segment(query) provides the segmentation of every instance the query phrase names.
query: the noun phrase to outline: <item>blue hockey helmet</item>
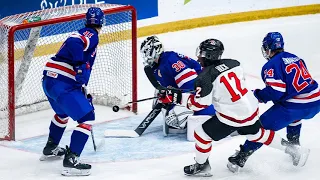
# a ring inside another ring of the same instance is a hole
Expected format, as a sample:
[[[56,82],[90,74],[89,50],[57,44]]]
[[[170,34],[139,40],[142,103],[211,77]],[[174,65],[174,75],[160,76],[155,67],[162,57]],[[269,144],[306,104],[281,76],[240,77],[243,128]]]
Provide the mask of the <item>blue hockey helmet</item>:
[[[104,14],[102,10],[100,8],[96,7],[90,7],[87,12],[86,15],[86,24],[89,25],[95,25],[102,26],[104,22]]]
[[[268,59],[272,58],[270,56],[271,52],[279,49],[283,49],[284,47],[284,41],[282,35],[278,32],[269,32],[264,38],[262,42],[262,48],[261,48],[263,56],[267,59]]]

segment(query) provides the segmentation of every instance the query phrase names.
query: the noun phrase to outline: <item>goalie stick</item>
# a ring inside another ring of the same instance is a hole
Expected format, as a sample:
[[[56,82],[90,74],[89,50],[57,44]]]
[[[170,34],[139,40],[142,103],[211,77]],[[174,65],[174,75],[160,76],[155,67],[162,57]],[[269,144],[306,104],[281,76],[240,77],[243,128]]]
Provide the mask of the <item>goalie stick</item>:
[[[110,130],[105,130],[104,134],[106,138],[107,137],[124,137],[131,138],[140,137],[143,133],[149,126],[151,124],[161,111],[162,108],[166,106],[161,103],[158,103],[145,118],[136,128],[135,130],[114,130],[116,129]]]

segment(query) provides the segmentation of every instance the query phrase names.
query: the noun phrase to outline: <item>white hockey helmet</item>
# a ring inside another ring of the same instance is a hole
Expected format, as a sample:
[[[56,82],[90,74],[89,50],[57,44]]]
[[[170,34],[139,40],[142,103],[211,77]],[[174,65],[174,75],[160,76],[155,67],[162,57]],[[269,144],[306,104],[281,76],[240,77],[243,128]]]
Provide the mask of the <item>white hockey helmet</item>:
[[[151,37],[147,37],[141,44],[140,49],[141,56],[142,56],[144,60],[144,64],[147,65],[153,66],[155,62],[155,60],[159,58],[163,51],[163,46],[158,37],[156,36],[149,36]]]

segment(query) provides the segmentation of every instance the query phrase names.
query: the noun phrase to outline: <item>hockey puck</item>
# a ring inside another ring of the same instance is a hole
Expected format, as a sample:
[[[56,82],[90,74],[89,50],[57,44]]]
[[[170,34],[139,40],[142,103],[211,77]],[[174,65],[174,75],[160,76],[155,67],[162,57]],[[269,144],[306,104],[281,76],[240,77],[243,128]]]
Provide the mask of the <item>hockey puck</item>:
[[[112,109],[114,112],[118,112],[120,108],[118,107],[120,106],[113,106]]]

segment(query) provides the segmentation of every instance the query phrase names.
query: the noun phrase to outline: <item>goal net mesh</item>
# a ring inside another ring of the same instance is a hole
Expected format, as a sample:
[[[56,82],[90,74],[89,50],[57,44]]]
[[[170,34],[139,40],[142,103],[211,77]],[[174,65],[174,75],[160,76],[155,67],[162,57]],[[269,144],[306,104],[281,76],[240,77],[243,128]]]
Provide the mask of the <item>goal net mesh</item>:
[[[133,70],[132,59],[134,55],[132,51],[132,23],[133,19],[131,10],[124,10],[126,6],[111,4],[100,4],[98,5],[76,5],[38,11],[6,17],[0,20],[0,95],[0,139],[7,139],[14,129],[10,129],[11,123],[10,116],[15,116],[50,108],[49,104],[42,88],[42,72],[47,61],[57,52],[64,41],[70,34],[84,27],[85,20],[83,15],[90,6],[100,7],[105,13],[105,25],[99,35],[99,45],[97,49],[97,54],[88,86],[88,92],[93,95],[95,104],[110,106],[122,103],[121,101],[129,101],[133,100],[132,95],[133,83],[132,79],[134,75]],[[33,24],[45,21],[43,25],[30,28],[19,28],[12,34],[9,33],[10,29],[25,23],[31,25],[32,21],[38,21]],[[10,55],[10,35],[14,41],[11,44],[14,50]],[[14,98],[15,102],[10,108],[10,98]],[[15,97],[9,96],[14,89]],[[13,106],[14,104],[15,114],[11,114]],[[9,74],[14,72],[14,76],[10,79]],[[80,18],[71,18],[76,16]],[[11,87],[9,81],[12,81]]]

